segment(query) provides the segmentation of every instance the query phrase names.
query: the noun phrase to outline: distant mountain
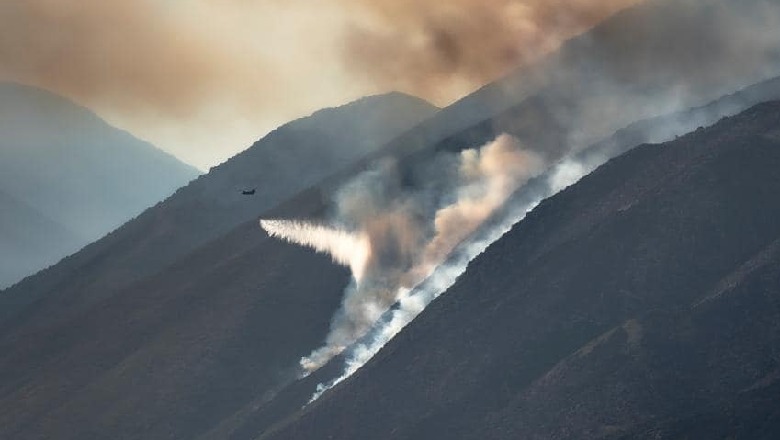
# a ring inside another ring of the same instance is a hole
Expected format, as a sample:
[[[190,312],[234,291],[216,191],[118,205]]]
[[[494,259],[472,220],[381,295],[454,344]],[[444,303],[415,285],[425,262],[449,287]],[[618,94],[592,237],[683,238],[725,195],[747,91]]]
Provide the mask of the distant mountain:
[[[472,263],[464,275],[357,374],[309,406],[271,428],[242,438],[283,439],[500,439],[735,438],[770,439],[780,435],[777,350],[780,341],[780,211],[780,102],[771,102],[663,145],[644,145],[612,161],[568,189],[546,201]]]
[[[0,280],[5,283],[20,279],[25,276],[37,272],[40,268],[55,264],[60,257],[77,251],[86,241],[86,239],[69,230],[64,226],[52,220],[26,204],[19,201],[0,191],[0,240],[0,249],[2,253],[2,264],[0,264]]]
[[[109,235],[52,268],[0,294],[0,321],[41,298],[51,294],[55,295],[40,318],[44,323],[53,317],[60,319],[74,309],[80,309],[113,294],[133,282],[158,272],[190,252],[247,221],[255,219],[264,211],[371,153],[399,134],[433,115],[439,109],[419,99],[396,93],[362,99],[342,107],[319,111],[308,117],[287,124],[272,132],[248,149],[177,191],[172,197],[145,212]],[[243,195],[244,190],[255,189],[254,195]],[[89,274],[86,281],[81,274]]]
[[[198,171],[127,133],[110,126],[90,111],[58,96],[42,90],[11,83],[0,83],[0,190],[18,202],[4,207],[27,205],[18,213],[6,212],[4,221],[12,223],[12,217],[21,222],[30,215],[30,209],[38,212],[38,217],[60,225],[45,232],[39,230],[37,238],[31,236],[33,223],[25,225],[7,223],[0,236],[4,242],[15,241],[23,249],[0,247],[0,263],[4,268],[0,280],[0,288],[29,275],[108,233],[146,208],[155,204],[198,175]],[[71,231],[59,237],[54,233],[59,230]],[[49,245],[41,245],[44,236]],[[28,231],[21,234],[20,227]]]

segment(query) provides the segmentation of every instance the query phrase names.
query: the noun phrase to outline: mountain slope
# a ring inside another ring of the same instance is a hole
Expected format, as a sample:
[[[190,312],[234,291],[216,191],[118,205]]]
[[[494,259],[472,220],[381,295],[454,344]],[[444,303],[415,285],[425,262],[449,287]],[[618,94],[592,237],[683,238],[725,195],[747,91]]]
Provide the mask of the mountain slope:
[[[197,170],[160,151],[153,146],[107,124],[91,112],[65,99],[42,90],[11,83],[0,83],[0,188],[6,194],[73,232],[58,239],[49,232],[43,232],[51,241],[52,247],[41,249],[24,264],[28,271],[14,272],[14,276],[0,278],[0,287],[33,273],[105,234],[169,195],[176,189],[198,176]],[[3,250],[0,258],[5,266],[15,265],[16,253]],[[79,238],[77,247],[72,245],[73,234]],[[137,179],[140,173],[145,179]]]
[[[720,412],[730,414],[731,420],[752,420],[743,413],[728,412],[740,401],[754,403],[769,417],[778,401],[766,395],[776,379],[780,313],[779,278],[780,203],[776,196],[780,188],[780,103],[773,101],[664,145],[645,145],[615,159],[567,190],[548,200],[476,260],[452,288],[403,331],[357,374],[306,408],[298,416],[260,437],[265,439],[382,438],[608,438],[631,432],[681,439],[684,432],[708,432],[696,420],[708,420]],[[709,438],[725,438],[736,430],[778,435],[773,423],[743,427],[733,425]]]

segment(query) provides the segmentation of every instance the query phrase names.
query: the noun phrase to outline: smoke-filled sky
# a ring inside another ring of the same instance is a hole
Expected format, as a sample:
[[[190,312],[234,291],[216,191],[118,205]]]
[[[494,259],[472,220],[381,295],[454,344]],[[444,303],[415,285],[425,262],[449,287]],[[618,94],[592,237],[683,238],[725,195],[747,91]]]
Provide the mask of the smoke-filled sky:
[[[286,0],[120,0],[109,2],[94,0],[5,0],[0,3],[0,80],[8,80],[42,87],[68,97],[92,109],[112,123],[150,141],[186,161],[204,169],[230,157],[276,126],[325,106],[339,105],[360,96],[397,90],[420,96],[442,106],[491,80],[558,47],[563,40],[586,29],[612,13],[641,0]]]

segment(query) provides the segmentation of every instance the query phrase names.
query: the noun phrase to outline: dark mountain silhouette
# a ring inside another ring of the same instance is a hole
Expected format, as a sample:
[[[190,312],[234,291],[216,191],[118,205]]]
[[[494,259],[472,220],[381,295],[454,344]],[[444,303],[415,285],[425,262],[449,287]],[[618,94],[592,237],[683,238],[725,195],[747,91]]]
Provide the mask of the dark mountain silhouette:
[[[775,196],[780,190],[780,102],[767,103],[666,144],[642,146],[614,160],[543,204],[472,263],[458,282],[380,352],[378,356],[351,378],[293,417],[258,435],[262,439],[365,438],[379,439],[584,438],[775,438],[780,432],[777,395],[780,300],[780,200]]]
[[[90,111],[65,99],[45,91],[16,84],[0,82],[0,187],[7,196],[17,200],[16,204],[4,205],[4,221],[14,223],[0,230],[0,239],[4,242],[16,241],[18,246],[0,247],[0,263],[3,267],[0,277],[0,288],[38,271],[90,242],[94,241],[172,193],[198,175],[198,171],[127,133],[110,126]],[[38,220],[26,225],[18,223],[29,217],[31,210],[37,212]],[[51,230],[34,232],[33,225],[43,226],[42,221],[49,223]],[[8,211],[19,208],[24,212],[14,213]],[[136,178],[143,173],[144,179]]]

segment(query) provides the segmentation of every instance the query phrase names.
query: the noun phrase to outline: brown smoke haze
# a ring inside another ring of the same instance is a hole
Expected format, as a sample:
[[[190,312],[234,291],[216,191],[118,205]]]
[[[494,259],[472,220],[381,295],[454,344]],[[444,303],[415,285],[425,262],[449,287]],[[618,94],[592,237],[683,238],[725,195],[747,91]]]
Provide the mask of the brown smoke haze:
[[[589,28],[621,9],[636,4],[638,0],[347,0],[340,0],[345,6],[357,8],[366,18],[349,24],[344,55],[346,62],[382,87],[400,90],[443,104],[507,73],[514,68],[530,62],[558,48],[563,41]]]
[[[112,122],[204,168],[228,157],[279,124],[328,105],[338,105],[362,95],[399,89],[443,105],[510,70],[556,48],[565,38],[582,31],[635,0],[448,0],[326,0],[322,2],[287,1],[145,0],[108,2],[95,0],[5,0],[0,5],[0,78],[46,88],[88,106]]]

